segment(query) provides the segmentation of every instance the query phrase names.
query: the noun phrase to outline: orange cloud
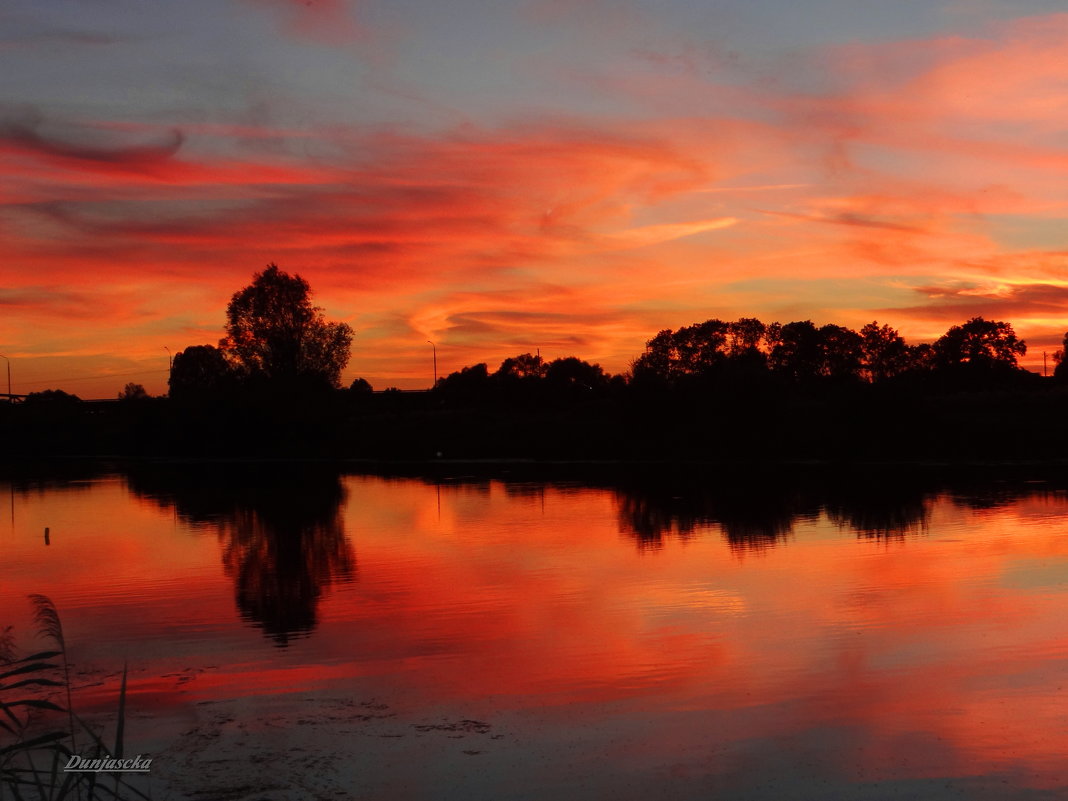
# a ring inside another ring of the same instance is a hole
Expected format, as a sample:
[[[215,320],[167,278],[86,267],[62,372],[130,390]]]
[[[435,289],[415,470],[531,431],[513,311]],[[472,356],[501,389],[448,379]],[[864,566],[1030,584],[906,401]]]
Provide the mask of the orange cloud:
[[[268,163],[240,169],[254,179],[246,181],[224,163],[178,161],[174,153],[156,155],[146,173],[138,150],[128,161],[118,147],[99,148],[109,159],[69,155],[69,147],[32,147],[20,164],[32,173],[36,161],[66,199],[10,205],[4,222],[15,235],[12,254],[24,265],[77,285],[87,266],[105,262],[112,282],[143,276],[145,262],[154,264],[158,293],[141,304],[154,317],[165,316],[172,285],[191,278],[216,291],[218,320],[227,297],[261,264],[273,260],[304,273],[336,306],[371,309],[372,326],[380,326],[407,306],[418,316],[419,293],[453,293],[456,284],[492,289],[502,283],[518,284],[511,304],[487,311],[502,323],[529,299],[516,275],[622,250],[652,245],[732,225],[726,218],[680,223],[633,224],[632,204],[653,202],[702,181],[707,168],[654,138],[600,137],[587,130],[549,129],[501,134],[461,134],[440,141],[340,132],[335,144],[344,150],[369,149],[373,154],[335,166],[293,170]],[[580,277],[563,282],[596,290],[601,276]],[[40,307],[58,309],[64,295],[50,300],[37,294]],[[545,344],[575,345],[582,335]],[[569,324],[581,328],[590,324],[576,315]],[[223,186],[244,187],[243,192],[217,192]],[[80,189],[91,173],[94,192]],[[387,346],[382,357],[384,373],[391,355]],[[198,204],[189,202],[198,195],[214,199]],[[204,177],[203,192],[196,185],[197,175]]]

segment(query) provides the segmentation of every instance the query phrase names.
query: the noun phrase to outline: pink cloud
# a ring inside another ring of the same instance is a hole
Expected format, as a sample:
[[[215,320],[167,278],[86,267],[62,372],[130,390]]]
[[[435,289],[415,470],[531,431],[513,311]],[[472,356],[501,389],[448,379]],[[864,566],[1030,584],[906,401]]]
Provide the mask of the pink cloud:
[[[365,38],[369,32],[357,21],[352,3],[347,0],[243,0],[252,5],[272,11],[279,15],[285,30],[296,36],[317,42],[334,45],[344,44]]]

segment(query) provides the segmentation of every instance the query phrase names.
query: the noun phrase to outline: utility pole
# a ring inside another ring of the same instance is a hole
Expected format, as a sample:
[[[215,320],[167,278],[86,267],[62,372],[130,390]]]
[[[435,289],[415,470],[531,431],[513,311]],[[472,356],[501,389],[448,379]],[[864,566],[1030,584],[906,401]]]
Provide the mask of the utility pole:
[[[7,391],[9,403],[14,403],[14,399],[12,395],[11,373],[10,362],[7,356],[0,355],[5,361],[7,366]]]
[[[1043,377],[1047,377],[1047,355],[1046,351],[1043,351]]]
[[[427,340],[427,343],[432,345],[433,353],[433,380],[432,389],[436,387],[437,381],[437,377],[436,346],[434,342]]]

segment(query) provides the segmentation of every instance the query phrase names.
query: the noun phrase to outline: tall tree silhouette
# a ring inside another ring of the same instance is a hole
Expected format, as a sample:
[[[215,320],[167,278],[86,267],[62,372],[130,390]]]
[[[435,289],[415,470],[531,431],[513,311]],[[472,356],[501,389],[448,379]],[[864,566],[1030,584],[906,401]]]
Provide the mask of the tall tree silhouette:
[[[189,346],[175,354],[169,377],[169,393],[172,398],[185,398],[193,396],[216,394],[226,386],[232,375],[232,370],[222,351],[210,345]]]
[[[608,385],[609,377],[598,364],[591,364],[576,357],[567,357],[554,360],[547,365],[545,375],[547,381],[554,390],[578,390],[580,397],[583,392],[599,391]]]
[[[949,367],[963,364],[1010,367],[1018,367],[1018,357],[1024,355],[1027,349],[1025,342],[1017,337],[1010,323],[999,321],[988,321],[981,317],[976,317],[961,325],[952,327],[933,344],[939,366]]]
[[[767,326],[757,318],[742,318],[728,324],[728,341],[729,353],[731,357],[747,356],[759,351],[760,345],[766,334]]]
[[[326,322],[320,308],[311,304],[309,283],[299,275],[289,275],[271,263],[264,272],[255,274],[251,285],[234,294],[227,308],[226,336],[220,343],[220,348],[239,371],[250,377],[292,382],[300,379],[322,381],[334,387],[339,386],[341,372],[348,361],[353,332],[346,323]]]
[[[822,356],[820,370],[822,376],[837,378],[856,378],[861,370],[863,337],[849,328],[829,323],[819,328]]]
[[[774,323],[769,327],[767,338],[772,347],[769,356],[769,365],[773,370],[794,380],[801,381],[814,378],[821,375],[824,361],[823,340],[820,331],[810,320],[792,322],[782,325]]]
[[[1068,383],[1068,358],[1065,357],[1068,352],[1068,331],[1064,335],[1061,348],[1054,352],[1053,357],[1056,366],[1053,375],[1054,379],[1059,383]]]
[[[888,325],[879,325],[876,320],[860,329],[862,363],[863,371],[870,382],[876,382],[890,378],[906,370],[910,365],[909,348],[897,330]]]
[[[729,355],[739,355],[751,347],[755,348],[763,332],[763,325],[757,320],[743,319],[734,324],[713,318],[675,331],[668,329],[661,331],[646,343],[646,351],[632,363],[633,375],[637,381],[674,384],[695,377],[708,375],[723,364]]]
[[[539,355],[526,353],[505,359],[500,366],[496,374],[501,379],[513,378],[518,379],[535,379],[544,378],[546,371],[546,365]]]

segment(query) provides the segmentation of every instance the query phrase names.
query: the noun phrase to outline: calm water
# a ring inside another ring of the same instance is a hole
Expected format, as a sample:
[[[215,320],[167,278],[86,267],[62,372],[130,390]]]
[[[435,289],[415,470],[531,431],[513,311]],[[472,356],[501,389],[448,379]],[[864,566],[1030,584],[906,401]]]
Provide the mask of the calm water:
[[[151,787],[154,799],[695,798],[1068,798],[1068,493],[1049,483],[886,486],[881,482],[799,484],[755,475],[680,484],[643,478],[612,483],[390,478],[329,472],[192,466],[76,479],[0,484],[0,626],[12,624],[24,649],[36,646],[27,594],[48,594],[60,609],[76,678],[75,705],[107,728],[124,658],[131,665],[128,749],[155,755]]]

